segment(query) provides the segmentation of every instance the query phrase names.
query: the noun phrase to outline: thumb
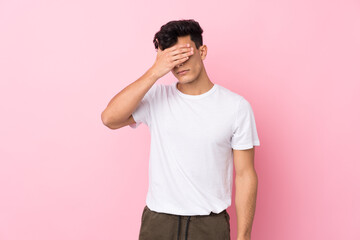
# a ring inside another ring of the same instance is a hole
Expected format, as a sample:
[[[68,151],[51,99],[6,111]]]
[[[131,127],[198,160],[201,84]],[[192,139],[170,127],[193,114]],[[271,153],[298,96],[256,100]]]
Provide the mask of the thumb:
[[[158,45],[157,52],[161,52],[162,50],[160,48],[159,42],[157,38],[156,37],[157,47]]]

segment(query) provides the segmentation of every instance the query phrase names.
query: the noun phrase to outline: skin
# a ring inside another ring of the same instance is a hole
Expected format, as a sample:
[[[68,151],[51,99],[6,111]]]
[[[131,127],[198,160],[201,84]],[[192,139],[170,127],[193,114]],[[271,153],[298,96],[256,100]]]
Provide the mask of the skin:
[[[156,57],[155,63],[139,78],[124,88],[112,98],[105,109],[101,114],[101,119],[104,125],[113,130],[135,123],[132,114],[150,88],[154,85],[156,81],[176,67],[181,65],[194,54],[191,50],[190,44],[176,44],[176,45],[163,50],[164,51],[159,50]]]
[[[251,233],[255,211],[257,194],[258,180],[256,172],[254,167],[254,163],[255,147],[244,150],[233,150],[233,156],[236,175],[235,178],[235,202],[237,221],[237,240],[251,240]]]
[[[203,61],[206,57],[207,51],[207,45],[200,46],[198,50],[189,35],[181,37],[178,37],[178,42],[172,46],[164,50],[158,49],[155,63],[137,80],[127,86],[112,98],[105,109],[101,114],[101,118],[104,125],[111,129],[117,129],[135,123],[132,114],[146,93],[156,81],[166,74],[171,71],[172,73],[178,80],[177,89],[185,94],[196,95],[204,93],[210,90],[214,85],[210,80],[205,70]],[[184,75],[177,74],[178,70],[190,69],[191,70]]]
[[[255,211],[257,192],[257,175],[254,166],[254,162],[255,146],[254,148],[243,150],[237,150],[233,149],[233,157],[236,175],[235,178],[235,201],[237,220],[237,240],[251,240],[251,232]],[[194,49],[194,54],[187,60],[181,64],[175,66],[171,71],[178,80],[177,88],[185,94],[196,95],[204,93],[211,89],[213,85],[206,72],[203,61],[205,60],[207,53],[207,46],[203,45],[196,49],[195,43],[191,41],[190,36],[183,37],[179,37],[177,45],[185,44],[189,43]],[[186,75],[178,75],[177,72],[186,69],[191,69]]]
[[[176,65],[171,71],[174,76],[178,79],[177,88],[185,94],[196,95],[204,93],[210,90],[214,85],[209,78],[206,72],[203,61],[205,60],[207,53],[207,46],[205,45],[200,46],[197,50],[195,43],[191,39],[189,34],[188,36],[178,37],[178,41],[175,45],[189,44],[193,48],[194,54],[187,60],[181,64]],[[185,70],[188,69],[190,70],[184,75],[179,75],[177,72],[181,70]]]
[[[207,53],[207,45],[200,46],[198,50],[194,42],[190,39],[190,35],[182,37],[178,37],[178,42],[173,46],[164,50],[158,49],[155,63],[138,79],[127,86],[112,98],[105,110],[101,113],[101,118],[104,124],[111,129],[117,129],[135,123],[132,114],[146,93],[157,80],[166,74],[171,71],[174,76],[178,79],[177,88],[185,94],[196,95],[204,93],[210,90],[214,84],[210,80],[205,70],[204,63]],[[250,240],[252,226],[255,210],[257,190],[257,176],[254,166],[254,157],[255,147],[245,150],[233,150],[233,156],[236,175],[235,178],[235,201],[237,220],[237,240]],[[188,73],[184,75],[176,74],[179,70],[191,69]],[[192,46],[193,52],[190,51]],[[188,48],[186,44],[190,45]]]

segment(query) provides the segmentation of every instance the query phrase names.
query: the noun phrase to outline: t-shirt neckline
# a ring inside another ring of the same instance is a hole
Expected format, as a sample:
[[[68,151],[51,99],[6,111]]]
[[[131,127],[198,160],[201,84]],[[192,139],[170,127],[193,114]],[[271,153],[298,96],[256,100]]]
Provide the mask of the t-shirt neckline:
[[[179,96],[190,99],[200,99],[205,97],[209,95],[215,91],[217,89],[218,85],[214,83],[214,84],[211,89],[204,93],[197,95],[192,95],[186,94],[182,92],[178,89],[177,88],[177,83],[179,82],[175,81],[173,84],[173,88],[174,87],[176,92],[177,92]]]

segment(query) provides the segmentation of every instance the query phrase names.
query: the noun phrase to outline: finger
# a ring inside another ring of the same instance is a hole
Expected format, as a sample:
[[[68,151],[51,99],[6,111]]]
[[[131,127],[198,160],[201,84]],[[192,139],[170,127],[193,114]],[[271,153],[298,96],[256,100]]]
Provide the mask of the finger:
[[[171,52],[172,56],[183,55],[183,56],[186,55],[192,55],[193,53],[194,52],[192,47],[189,47],[185,46],[187,47],[182,47],[175,50]]]
[[[188,51],[188,52],[183,53],[175,55],[173,55],[171,59],[173,60],[171,61],[176,61],[180,59],[188,59],[192,54],[193,56],[193,52]]]
[[[180,45],[175,45],[169,48],[167,48],[170,53],[171,51],[172,55],[174,50],[175,51],[179,49],[185,49],[191,46],[189,45],[191,44],[184,44]]]
[[[175,66],[183,62],[184,62],[189,59],[188,55],[187,57],[181,58],[173,62],[175,65]]]
[[[174,61],[181,58],[189,56],[190,58],[190,55],[193,55],[193,49],[192,51],[190,47],[187,47],[183,48],[173,51],[170,56],[173,61]]]
[[[154,40],[157,42],[157,46],[158,46],[156,50],[157,52],[161,52],[162,50],[160,48],[159,42],[157,38]]]
[[[171,59],[174,61],[181,58],[189,56],[189,57],[194,54],[194,52],[191,47],[184,47],[173,51],[172,53],[171,51]]]

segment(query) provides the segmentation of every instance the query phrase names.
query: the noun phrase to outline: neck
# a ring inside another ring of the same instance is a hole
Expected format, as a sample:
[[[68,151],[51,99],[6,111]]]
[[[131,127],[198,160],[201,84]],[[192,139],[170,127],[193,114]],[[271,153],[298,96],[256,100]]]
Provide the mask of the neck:
[[[190,82],[180,83],[182,82],[177,82],[176,86],[178,90],[185,94],[192,95],[199,95],[204,93],[210,90],[213,86],[214,85],[210,80],[204,68],[203,69],[203,70],[197,79],[194,80]]]

